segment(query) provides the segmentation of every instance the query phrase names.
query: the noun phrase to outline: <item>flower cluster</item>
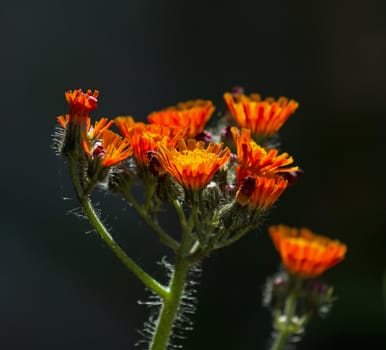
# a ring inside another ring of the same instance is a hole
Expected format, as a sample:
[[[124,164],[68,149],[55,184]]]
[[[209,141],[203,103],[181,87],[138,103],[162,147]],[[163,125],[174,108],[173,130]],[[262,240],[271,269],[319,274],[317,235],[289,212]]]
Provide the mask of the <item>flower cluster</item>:
[[[89,113],[97,108],[97,98],[99,94],[98,90],[84,92],[79,89],[72,91],[66,91],[65,96],[70,108],[70,113],[63,116],[59,116],[57,119],[60,125],[65,131],[65,138],[62,144],[62,150],[64,154],[79,159],[85,158],[90,161],[97,163],[97,170],[99,167],[109,167],[119,163],[131,155],[131,148],[127,140],[123,138],[109,129],[113,123],[106,118],[102,118],[92,126]]]
[[[217,249],[231,245],[260,224],[261,220],[277,201],[289,185],[294,184],[303,172],[288,153],[280,151],[274,147],[278,139],[277,132],[298,107],[298,102],[283,97],[262,99],[258,94],[245,95],[241,88],[224,94],[224,99],[228,109],[218,125],[210,126],[215,108],[210,100],[192,100],[150,113],[146,122],[137,121],[131,116],[119,116],[111,120],[103,117],[93,123],[89,114],[98,108],[99,91],[70,90],[64,93],[70,112],[58,117],[57,150],[67,158],[75,191],[85,214],[112,252],[153,292],[159,297],[162,305],[158,320],[148,333],[153,334],[150,349],[167,349],[174,321],[187,318],[181,305],[194,298],[184,292],[189,288],[189,270]],[[285,268],[267,283],[266,303],[271,309],[277,334],[273,349],[279,349],[290,334],[300,334],[311,315],[326,309],[333,302],[332,287],[314,279],[343,259],[347,249],[344,244],[315,234],[306,228],[298,229],[280,225],[269,227],[269,233]],[[119,247],[92,206],[92,191],[99,186],[123,197],[156,234],[162,243],[175,253],[175,265],[168,287],[164,286],[145,272]],[[158,217],[164,203],[174,208],[181,225],[181,236],[177,238],[167,232]],[[141,191],[132,191],[136,185],[141,186]]]
[[[283,115],[294,110],[292,101],[289,105],[293,106],[285,112],[277,112],[286,105],[282,100],[264,102],[264,106],[272,103],[271,113],[265,113],[263,118],[248,117],[248,123],[241,122],[241,118],[236,118],[242,128],[241,132],[235,125],[231,130],[234,140],[234,146],[237,152],[237,167],[230,166],[231,151],[221,143],[206,142],[200,138],[215,109],[211,101],[205,100],[192,100],[150,113],[148,117],[149,123],[137,122],[130,116],[120,116],[111,121],[104,117],[92,125],[89,113],[97,108],[99,91],[79,90],[65,92],[70,111],[67,115],[58,117],[58,122],[66,133],[61,148],[64,154],[75,158],[88,160],[89,166],[86,173],[92,178],[98,172],[98,181],[102,180],[100,168],[123,167],[128,159],[133,159],[141,174],[149,170],[156,176],[168,174],[185,190],[202,191],[211,181],[220,170],[227,172],[233,170],[236,175],[223,177],[224,181],[219,185],[222,189],[236,187],[235,201],[242,206],[247,205],[264,210],[269,209],[287,187],[287,180],[281,173],[296,171],[299,167],[289,166],[294,160],[286,153],[279,154],[277,149],[267,149],[257,144],[250,135],[261,129],[274,131],[270,125],[280,116],[281,123],[285,122]],[[223,95],[233,115],[236,107],[230,104],[230,93]],[[232,97],[246,105],[249,100],[241,95]],[[117,134],[110,129],[114,124],[122,135]],[[255,109],[256,99],[251,99],[251,108]],[[102,176],[107,176],[108,172],[104,171]]]

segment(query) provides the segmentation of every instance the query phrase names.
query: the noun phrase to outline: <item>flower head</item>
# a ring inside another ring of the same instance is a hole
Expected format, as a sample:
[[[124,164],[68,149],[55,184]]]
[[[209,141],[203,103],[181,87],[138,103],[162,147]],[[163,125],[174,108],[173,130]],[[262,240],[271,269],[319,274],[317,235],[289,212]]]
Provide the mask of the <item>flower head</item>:
[[[129,130],[139,123],[136,123],[133,117],[129,116],[119,116],[114,119],[115,123],[115,124],[124,137],[129,137]]]
[[[143,166],[148,164],[150,160],[148,154],[152,151],[156,151],[161,141],[165,142],[169,146],[175,146],[178,140],[184,136],[184,132],[179,128],[155,124],[147,124],[140,122],[136,122],[130,117],[123,119],[120,117],[116,119],[116,123],[123,135],[127,138],[133,149],[133,153],[138,165]]]
[[[132,154],[132,150],[129,143],[127,139],[123,138],[119,135],[107,129],[105,129],[99,134],[99,138],[93,142],[83,140],[82,145],[86,154],[93,159],[100,159],[102,167],[107,167],[115,165],[121,162]]]
[[[270,177],[256,175],[238,166],[236,169],[237,182],[239,187],[236,196],[236,201],[243,206],[248,205],[253,208],[257,208],[263,210],[267,210],[276,202],[287,186],[287,181],[282,177],[277,175],[269,176]]]
[[[326,237],[318,235],[305,228],[298,229],[282,225],[269,227],[269,232],[274,244],[280,255],[283,263],[287,270],[292,273],[305,278],[316,277],[339,262],[344,258],[347,248],[344,244],[336,240],[332,240]]]
[[[87,135],[89,140],[92,140],[97,139],[101,136],[104,131],[110,128],[110,126],[114,123],[111,119],[110,121],[106,118],[103,117],[98,121],[95,122],[94,126],[90,125],[88,129]]]
[[[148,116],[148,121],[153,124],[158,124],[168,126],[173,126],[184,129],[187,129],[187,136],[193,138],[200,134],[204,129],[205,125],[212,115],[215,108],[210,100],[193,100],[180,103],[175,106],[172,106],[159,111],[153,112]]]
[[[251,133],[249,129],[241,129],[241,135],[236,127],[232,127],[231,130],[236,146],[239,166],[248,169],[256,174],[265,175],[272,175],[278,173],[293,172],[298,170],[298,166],[288,167],[287,166],[293,163],[293,158],[286,153],[279,154],[278,150],[274,149],[266,150],[255,143],[251,138]]]
[[[87,117],[90,111],[97,109],[97,98],[99,94],[98,89],[93,92],[89,88],[85,93],[80,89],[76,90],[70,90],[65,92],[66,100],[70,107],[70,115],[73,117],[77,116],[78,117]]]
[[[179,184],[186,189],[199,190],[205,187],[210,181],[219,168],[220,168],[230,159],[230,149],[224,148],[222,144],[211,143],[204,149],[204,142],[190,139],[186,142],[179,139],[178,149],[168,147],[164,143],[160,144],[157,156],[159,162],[167,172],[175,178]]]
[[[80,89],[76,90],[70,90],[64,93],[70,108],[70,113],[56,118],[63,129],[58,133],[59,139],[59,143],[58,147],[63,154],[72,154],[73,156],[80,157],[82,153],[81,141],[82,142],[90,128],[90,119],[89,112],[97,108],[97,98],[99,93],[96,89],[93,93],[90,89],[84,92]]]
[[[241,93],[233,94],[228,92],[224,94],[224,98],[230,112],[240,127],[251,129],[252,133],[261,136],[270,136],[278,131],[289,117],[298,107],[298,103],[293,100],[289,100],[285,97],[281,97],[277,100],[269,98],[262,100],[260,94],[252,94],[248,96]]]

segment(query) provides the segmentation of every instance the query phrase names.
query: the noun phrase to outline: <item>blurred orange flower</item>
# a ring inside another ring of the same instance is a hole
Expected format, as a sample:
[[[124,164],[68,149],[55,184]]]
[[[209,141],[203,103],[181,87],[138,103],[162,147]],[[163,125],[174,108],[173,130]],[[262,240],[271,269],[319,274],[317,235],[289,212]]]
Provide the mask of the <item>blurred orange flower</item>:
[[[269,227],[269,232],[274,244],[280,255],[283,263],[286,268],[290,273],[306,278],[316,277],[339,262],[344,258],[347,248],[345,245],[337,240],[332,240],[326,237],[318,235],[305,228],[298,229],[282,225]]]
[[[241,93],[233,94],[228,92],[224,94],[224,99],[230,112],[238,124],[242,128],[247,128],[251,130],[253,134],[264,136],[270,136],[278,131],[289,117],[298,107],[298,102],[288,99],[284,97],[280,97],[277,101],[272,98],[267,98],[262,100],[260,94],[252,94],[248,96]]]
[[[187,129],[187,136],[193,138],[202,132],[203,132],[205,125],[212,115],[215,109],[211,101],[207,100],[190,100],[192,101],[182,102],[174,106],[169,107],[162,110],[153,112],[148,116],[148,120],[150,123]]]
[[[119,116],[114,119],[116,125],[123,136],[127,138],[129,135],[129,130],[139,123],[136,123],[133,117],[129,116]]]

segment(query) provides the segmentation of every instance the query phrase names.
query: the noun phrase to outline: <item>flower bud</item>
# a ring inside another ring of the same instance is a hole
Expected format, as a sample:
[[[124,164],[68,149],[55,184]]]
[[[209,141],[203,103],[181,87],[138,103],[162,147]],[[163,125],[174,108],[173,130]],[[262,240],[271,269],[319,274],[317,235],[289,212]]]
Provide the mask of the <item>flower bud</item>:
[[[320,280],[311,280],[309,284],[305,288],[305,312],[309,314],[318,314],[325,317],[330,310],[332,306],[334,300],[333,293],[333,288],[324,282]]]
[[[263,305],[270,308],[274,312],[277,310],[281,310],[283,309],[288,295],[290,290],[290,284],[289,277],[287,273],[283,271],[276,274],[272,277],[267,280],[265,287],[263,299]]]
[[[294,170],[296,171],[285,172],[280,175],[287,180],[289,186],[290,185],[295,185],[302,176],[303,176],[304,172],[303,170],[299,168],[300,169]]]

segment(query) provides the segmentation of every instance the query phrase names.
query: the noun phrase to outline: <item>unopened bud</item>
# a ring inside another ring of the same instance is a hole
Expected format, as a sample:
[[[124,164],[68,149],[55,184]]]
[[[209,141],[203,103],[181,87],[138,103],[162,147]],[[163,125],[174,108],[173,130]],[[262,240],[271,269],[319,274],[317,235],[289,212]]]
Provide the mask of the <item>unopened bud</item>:
[[[135,177],[135,175],[133,171],[129,168],[125,166],[122,165],[117,167],[112,167],[110,170],[108,178],[108,188],[113,192],[119,192],[123,191],[123,192],[131,187],[134,181]]]
[[[232,86],[231,93],[233,95],[244,94],[245,92],[245,91],[244,87],[240,86],[234,86],[233,88]]]
[[[312,280],[305,288],[305,308],[306,312],[312,314],[316,313],[321,316],[325,316],[330,310],[332,306],[334,300],[333,293],[333,287],[332,287],[320,280]]]
[[[92,156],[95,158],[104,158],[106,152],[105,151],[101,145],[99,145],[95,147],[92,153]]]
[[[146,152],[146,156],[149,161],[148,164],[148,168],[151,173],[155,176],[160,176],[165,174],[166,173],[165,171],[159,162],[156,156],[157,152],[153,150]]]
[[[202,141],[206,143],[213,141],[213,135],[208,131],[204,130],[196,136],[196,140],[198,141]]]
[[[284,172],[280,175],[288,181],[288,185],[295,185],[302,176],[304,173],[304,171],[303,170],[299,168],[298,170],[289,172]]]
[[[250,197],[254,191],[256,186],[256,181],[254,177],[252,176],[247,176],[241,180],[241,183],[238,191],[236,195],[236,199],[239,204],[243,206],[247,205],[249,201]]]
[[[285,272],[280,272],[275,275],[271,278],[267,280],[265,287],[264,297],[263,298],[263,302],[264,306],[269,307],[273,310],[279,310],[283,309],[290,290],[290,283],[288,274]]]

